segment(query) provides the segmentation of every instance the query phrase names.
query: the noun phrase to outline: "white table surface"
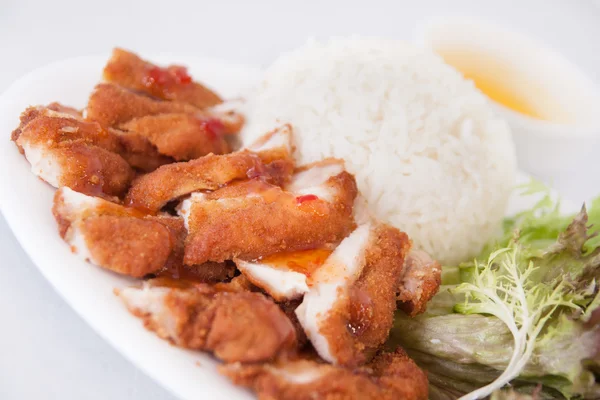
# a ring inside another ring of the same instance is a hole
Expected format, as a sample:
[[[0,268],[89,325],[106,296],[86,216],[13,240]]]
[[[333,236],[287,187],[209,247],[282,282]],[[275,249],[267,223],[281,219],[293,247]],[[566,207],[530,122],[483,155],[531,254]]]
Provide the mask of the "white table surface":
[[[309,36],[368,34],[410,39],[416,23],[428,16],[456,14],[483,15],[541,38],[576,62],[600,83],[600,0],[514,1],[455,0],[419,1],[342,1],[308,0],[290,2],[274,0],[237,1],[229,0],[197,1],[141,1],[107,0],[93,2],[57,0],[50,1],[0,0],[0,91],[6,89],[12,81],[29,71],[50,62],[74,56],[101,53],[117,45],[143,53],[170,52],[189,52],[265,66],[281,51],[302,43]],[[4,221],[0,216],[0,249],[2,268],[0,284],[0,399],[124,399],[165,400],[175,398],[140,372],[92,331],[67,305],[44,279],[22,250]],[[573,201],[580,201],[600,193],[600,177],[594,177],[590,167],[577,173],[551,177],[560,193]],[[10,133],[4,132],[5,141]]]

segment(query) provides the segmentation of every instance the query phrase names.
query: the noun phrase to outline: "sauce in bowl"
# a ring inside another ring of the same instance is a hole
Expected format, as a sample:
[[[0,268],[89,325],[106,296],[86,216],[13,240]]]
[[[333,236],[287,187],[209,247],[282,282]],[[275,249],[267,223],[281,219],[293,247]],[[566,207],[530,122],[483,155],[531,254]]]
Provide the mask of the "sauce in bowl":
[[[532,118],[548,120],[553,117],[540,110],[524,91],[514,88],[514,82],[518,81],[519,72],[512,66],[494,58],[481,54],[476,51],[465,49],[439,49],[435,52],[442,57],[444,61],[462,73],[465,78],[473,81],[476,87],[492,100],[512,110]]]
[[[501,26],[481,20],[464,17],[450,17],[431,21],[423,30],[419,39],[424,46],[443,58],[445,62],[460,72],[487,96],[500,111],[512,112],[517,116],[523,117],[550,125],[567,125],[573,127],[598,127],[600,123],[600,92],[594,82],[580,69],[561,54],[533,38]]]
[[[501,123],[505,121],[511,129],[520,169],[537,176],[549,179],[559,173],[578,170],[593,170],[591,164],[583,161],[592,159],[594,150],[600,143],[600,90],[595,82],[576,65],[557,51],[533,38],[509,28],[472,17],[442,17],[429,20],[418,29],[416,39],[423,47],[432,51],[474,84],[489,100]]]

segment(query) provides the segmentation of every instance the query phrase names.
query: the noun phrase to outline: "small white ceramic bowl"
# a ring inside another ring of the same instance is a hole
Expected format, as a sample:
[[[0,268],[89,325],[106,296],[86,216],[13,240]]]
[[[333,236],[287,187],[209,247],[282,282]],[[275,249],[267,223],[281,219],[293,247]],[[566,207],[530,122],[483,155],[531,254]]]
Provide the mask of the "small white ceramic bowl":
[[[482,55],[482,65],[486,58],[495,60],[502,64],[510,65],[512,79],[506,84],[540,108],[550,117],[543,120],[530,117],[491,101],[498,114],[505,118],[512,130],[520,169],[542,177],[550,177],[561,172],[571,171],[582,166],[582,161],[592,161],[592,151],[597,151],[600,140],[600,91],[597,85],[576,66],[562,55],[530,37],[482,20],[464,17],[446,17],[433,19],[420,26],[416,34],[417,43],[438,53],[454,49]]]

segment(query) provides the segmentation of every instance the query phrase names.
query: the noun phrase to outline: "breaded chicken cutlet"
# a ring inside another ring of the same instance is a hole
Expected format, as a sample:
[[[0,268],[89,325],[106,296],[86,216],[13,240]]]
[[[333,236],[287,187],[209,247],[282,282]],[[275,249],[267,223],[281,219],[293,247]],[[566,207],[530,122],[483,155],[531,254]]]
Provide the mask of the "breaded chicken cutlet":
[[[103,126],[116,127],[133,119],[143,117],[149,115],[155,115],[167,113],[194,113],[199,110],[195,107],[186,103],[166,101],[151,98],[131,91],[111,83],[100,83],[94,89],[90,96],[86,109],[86,118],[98,122]]]
[[[396,309],[396,295],[397,285],[403,269],[404,259],[411,245],[407,235],[392,227],[384,225],[361,225],[339,245],[322,267],[312,275],[313,284],[296,311],[297,316],[318,354],[328,362],[351,367],[357,367],[367,362],[386,341],[393,324],[393,316]]]
[[[289,127],[283,127],[270,133],[266,137],[274,139],[268,143],[274,147],[263,146],[257,151],[244,150],[224,155],[209,155],[191,161],[169,164],[141,177],[134,182],[126,197],[126,205],[154,212],[158,211],[168,203],[191,193],[199,191],[214,191],[234,181],[240,181],[254,177],[260,177],[271,182],[278,183],[287,181],[293,170],[291,135]],[[282,138],[277,141],[273,138]]]
[[[284,360],[268,364],[247,364],[235,363],[223,365],[219,368],[220,372],[229,377],[235,384],[251,388],[258,396],[260,400],[284,399],[289,400],[413,400],[426,400],[428,396],[428,383],[426,375],[400,348],[393,352],[380,352],[367,364],[358,368],[350,369],[332,365],[310,359]]]
[[[159,153],[171,157],[177,161],[182,161],[194,159],[210,154],[226,154],[231,150],[224,136],[225,126],[220,120],[212,118],[201,118],[192,114],[170,114],[150,115],[133,119],[119,126],[123,130],[136,133],[148,139],[157,149]]]
[[[209,261],[220,261],[237,258],[249,260],[279,252],[314,248],[341,241],[355,226],[352,214],[352,207],[357,191],[354,177],[343,170],[343,162],[330,160],[312,166],[306,171],[319,170],[314,174],[321,179],[309,180],[293,187],[296,178],[292,177],[293,192],[257,179],[240,182],[206,194],[196,193],[181,203],[179,214],[184,218],[188,232],[185,249],[184,263],[199,264]]]
[[[396,309],[396,293],[403,270],[404,260],[411,246],[407,235],[389,226],[377,224],[365,224],[360,226],[337,245],[333,251],[320,251],[327,255],[324,260],[300,258],[297,253],[289,257],[289,261],[285,264],[285,252],[275,261],[270,257],[252,262],[235,260],[241,272],[252,282],[278,300],[302,298],[294,313],[318,354],[326,361],[346,366],[355,367],[367,362],[386,340],[393,323],[393,316]],[[312,262],[311,267],[306,267],[306,261]],[[310,257],[316,251],[308,251]]]
[[[181,218],[169,216],[155,216],[95,197],[87,196],[62,186],[55,194],[53,212],[58,224],[61,236],[71,247],[72,251],[85,260],[114,272],[134,277],[141,277],[159,270],[169,263],[178,261],[171,259],[181,254],[181,247],[186,233]]]
[[[203,112],[187,104],[155,100],[111,84],[99,84],[90,97],[86,111],[86,118],[109,128],[119,137],[125,150],[123,155],[132,166],[146,172],[152,171],[161,165],[173,162],[175,160],[188,160],[211,153],[222,154],[229,152],[229,145],[223,135],[237,133],[243,123],[243,118],[236,113],[226,112],[220,113],[207,111]]]
[[[160,67],[142,59],[133,53],[116,47],[104,69],[103,76],[105,80],[135,91],[142,92],[154,97],[165,100],[171,100],[190,104],[198,108],[210,107],[222,103],[221,97],[203,85],[192,80],[185,67],[174,65],[166,67]]]
[[[119,155],[123,150],[120,140],[112,133],[96,123],[83,121],[74,110],[65,114],[66,108],[54,103],[53,107],[29,107],[21,117],[21,125],[12,133],[12,139],[31,165],[32,172],[45,181],[55,187],[66,186],[84,193],[101,196],[121,196],[128,188],[134,176],[134,172],[126,161]]]
[[[176,281],[157,279],[146,281],[141,289],[132,287],[116,291],[133,314],[143,319],[145,326],[161,337],[181,347],[209,351],[222,360],[228,362],[256,362],[272,360],[282,352],[294,351],[296,344],[296,335],[292,323],[277,305],[262,294],[239,290],[234,286],[229,290],[231,285],[223,284],[219,286],[203,284],[187,284],[183,281]]]

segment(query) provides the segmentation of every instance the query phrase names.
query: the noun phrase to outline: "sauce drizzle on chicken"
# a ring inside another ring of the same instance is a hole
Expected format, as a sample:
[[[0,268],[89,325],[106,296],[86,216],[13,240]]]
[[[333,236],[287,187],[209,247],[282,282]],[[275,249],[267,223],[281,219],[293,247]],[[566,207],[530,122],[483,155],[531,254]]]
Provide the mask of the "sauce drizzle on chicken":
[[[265,257],[259,258],[261,262],[276,268],[292,270],[303,274],[307,276],[310,283],[310,277],[317,269],[323,265],[333,250],[322,248],[317,249],[304,250],[276,253]]]

